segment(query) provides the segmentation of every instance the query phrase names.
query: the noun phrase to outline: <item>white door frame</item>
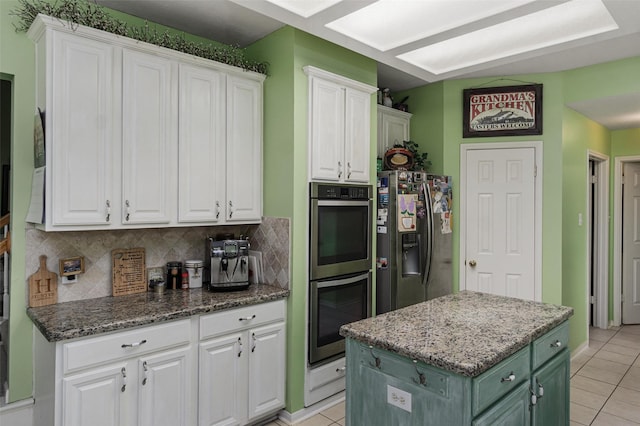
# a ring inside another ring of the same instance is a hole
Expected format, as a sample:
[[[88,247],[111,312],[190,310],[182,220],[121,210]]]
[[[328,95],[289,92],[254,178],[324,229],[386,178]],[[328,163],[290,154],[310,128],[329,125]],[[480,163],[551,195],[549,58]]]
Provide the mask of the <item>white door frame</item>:
[[[466,290],[466,268],[465,261],[466,255],[465,250],[467,237],[466,232],[466,207],[465,203],[467,190],[466,186],[467,168],[467,152],[472,150],[495,149],[533,148],[535,152],[535,165],[536,175],[534,180],[535,202],[534,218],[535,223],[534,240],[535,249],[534,272],[534,287],[535,301],[542,302],[542,199],[543,165],[543,141],[526,141],[522,142],[486,143],[460,144],[460,197],[459,206],[460,217],[459,224],[460,228],[459,261],[459,290]]]
[[[613,315],[612,326],[621,326],[621,305],[622,283],[622,247],[622,173],[624,163],[631,162],[640,162],[640,156],[624,156],[615,158],[614,191],[613,221],[614,223],[613,248]]]
[[[588,149],[587,154],[587,168],[590,160],[594,160],[598,179],[596,186],[597,199],[593,200],[596,211],[595,239],[598,243],[596,247],[593,247],[594,277],[595,284],[594,293],[596,297],[594,321],[594,327],[608,329],[608,271],[609,235],[608,222],[609,182],[609,156]],[[590,297],[589,266],[591,262],[589,258],[589,250],[586,251],[587,263],[586,285],[587,289],[587,312],[589,312]],[[592,219],[589,207],[589,192],[587,192],[587,204],[586,209],[588,217],[587,224],[591,224]],[[591,190],[590,173],[587,173],[587,191]],[[589,326],[589,319],[587,315],[587,330]]]

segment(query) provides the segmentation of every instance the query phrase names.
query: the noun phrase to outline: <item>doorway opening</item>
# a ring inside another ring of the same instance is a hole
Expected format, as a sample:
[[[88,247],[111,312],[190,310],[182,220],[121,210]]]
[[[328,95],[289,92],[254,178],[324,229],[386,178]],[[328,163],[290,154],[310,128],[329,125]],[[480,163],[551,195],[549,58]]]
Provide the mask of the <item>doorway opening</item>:
[[[593,151],[588,151],[588,161],[589,171],[587,181],[588,205],[588,257],[587,261],[588,267],[588,287],[587,291],[588,299],[588,326],[592,326],[606,329],[608,325],[608,256],[609,250],[608,246],[609,238],[608,228],[609,172],[609,160],[607,156]]]
[[[9,311],[9,255],[8,251],[9,227],[10,193],[11,150],[12,128],[13,81],[4,74],[0,74],[0,401],[4,402],[8,387],[7,377],[8,369]]]

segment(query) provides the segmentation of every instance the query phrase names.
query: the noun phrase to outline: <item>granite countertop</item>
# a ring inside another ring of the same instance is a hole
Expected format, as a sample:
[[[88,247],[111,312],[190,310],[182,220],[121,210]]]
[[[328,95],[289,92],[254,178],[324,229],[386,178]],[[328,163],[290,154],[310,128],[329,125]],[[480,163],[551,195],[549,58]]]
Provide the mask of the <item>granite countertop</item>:
[[[569,318],[573,313],[573,308],[475,292],[464,291],[459,293],[442,297],[342,326],[339,332],[342,336],[416,360],[465,376],[474,377],[479,375]]]
[[[113,296],[60,303],[39,307],[27,308],[27,314],[46,339],[51,342],[87,336],[160,322],[183,318],[198,314],[209,313],[226,309],[272,301],[288,297],[289,290],[265,284],[252,284],[245,291],[211,292],[205,288],[185,290],[167,290],[162,294],[150,292],[114,297]]]

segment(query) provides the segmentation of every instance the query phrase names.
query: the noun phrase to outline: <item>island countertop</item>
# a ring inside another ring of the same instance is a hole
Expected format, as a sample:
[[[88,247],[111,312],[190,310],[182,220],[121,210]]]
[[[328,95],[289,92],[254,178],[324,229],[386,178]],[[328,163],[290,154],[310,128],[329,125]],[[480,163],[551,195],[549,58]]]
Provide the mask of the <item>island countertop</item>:
[[[184,290],[167,290],[162,294],[148,292],[115,297],[111,296],[67,302],[38,307],[27,308],[27,314],[46,339],[51,342],[94,335],[102,333],[187,317],[195,315],[282,299],[289,295],[289,290],[274,286],[262,284],[252,284],[246,290],[223,292],[211,292],[204,288]]]
[[[573,313],[573,308],[540,303],[476,292],[464,291],[456,294],[445,296],[342,326],[339,332],[342,336],[453,372],[466,376],[475,377],[497,364],[569,318]]]

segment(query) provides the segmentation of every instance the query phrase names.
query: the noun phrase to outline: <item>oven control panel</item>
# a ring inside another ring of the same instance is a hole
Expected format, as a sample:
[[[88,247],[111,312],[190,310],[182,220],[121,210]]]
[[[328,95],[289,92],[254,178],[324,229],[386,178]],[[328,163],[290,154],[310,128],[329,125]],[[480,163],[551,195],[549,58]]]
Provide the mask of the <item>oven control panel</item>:
[[[324,199],[349,200],[367,200],[371,199],[372,187],[369,185],[349,185],[327,184],[323,184],[312,182],[311,185],[311,198]]]

